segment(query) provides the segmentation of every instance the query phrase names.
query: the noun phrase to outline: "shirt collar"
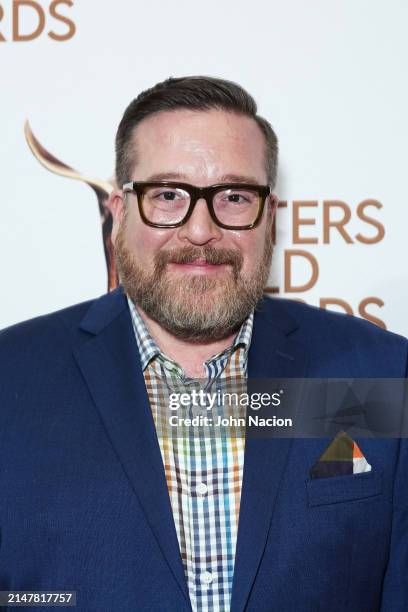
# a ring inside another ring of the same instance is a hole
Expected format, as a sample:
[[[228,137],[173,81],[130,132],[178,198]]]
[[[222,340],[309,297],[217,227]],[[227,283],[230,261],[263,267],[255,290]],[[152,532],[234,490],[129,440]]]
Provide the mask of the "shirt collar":
[[[151,360],[160,355],[166,357],[157,344],[151,336],[146,325],[138,311],[133,301],[127,296],[134,331],[139,351],[141,362],[143,372]],[[246,358],[250,346],[252,335],[254,311],[252,311],[244,321],[235,337],[232,345],[220,353],[211,357],[208,362],[223,355],[232,352],[240,346],[244,346],[244,354]]]

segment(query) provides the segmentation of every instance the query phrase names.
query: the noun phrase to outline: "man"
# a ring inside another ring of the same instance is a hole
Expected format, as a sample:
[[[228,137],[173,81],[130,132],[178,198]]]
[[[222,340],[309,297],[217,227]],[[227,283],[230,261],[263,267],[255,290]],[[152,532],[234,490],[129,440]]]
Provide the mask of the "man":
[[[164,435],[159,414],[165,390],[215,388],[242,380],[294,378],[405,378],[407,369],[407,340],[352,317],[330,313],[295,302],[262,297],[272,255],[271,226],[277,200],[273,194],[277,162],[277,139],[269,123],[257,115],[255,101],[236,84],[212,77],[169,79],[140,94],[127,109],[117,131],[117,189],[112,193],[113,239],[122,286],[110,295],[11,327],[0,334],[1,392],[1,505],[0,589],[5,590],[76,591],[78,610],[237,611],[400,611],[408,609],[408,496],[405,475],[408,464],[406,440],[341,438],[353,451],[351,466],[364,464],[363,473],[321,473],[325,450],[333,441],[327,438],[175,437]]]

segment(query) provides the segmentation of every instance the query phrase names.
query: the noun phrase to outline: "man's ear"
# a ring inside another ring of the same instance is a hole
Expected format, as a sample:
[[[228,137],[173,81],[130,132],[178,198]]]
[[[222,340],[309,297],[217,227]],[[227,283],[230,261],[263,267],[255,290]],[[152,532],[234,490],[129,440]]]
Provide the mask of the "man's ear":
[[[270,200],[269,205],[271,210],[272,216],[272,221],[274,217],[277,209],[278,208],[279,200],[278,196],[276,194],[272,194],[269,196]]]
[[[111,213],[112,217],[112,227],[111,238],[114,245],[119,228],[121,222],[124,214],[124,209],[125,205],[124,200],[124,194],[122,190],[115,189],[111,193],[107,202],[107,205]]]
[[[268,225],[272,228],[273,223],[275,215],[279,202],[279,197],[274,194],[270,194],[266,202],[267,210],[267,221]]]

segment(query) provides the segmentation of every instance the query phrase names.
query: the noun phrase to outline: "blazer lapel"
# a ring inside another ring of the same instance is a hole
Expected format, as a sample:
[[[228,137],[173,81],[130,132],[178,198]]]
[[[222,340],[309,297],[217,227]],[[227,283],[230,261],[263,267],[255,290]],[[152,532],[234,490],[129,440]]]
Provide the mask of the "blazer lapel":
[[[189,605],[190,601],[178,544],[158,440],[147,395],[136,342],[125,295],[120,288],[94,302],[81,324],[81,329],[88,332],[88,337],[74,353],[118,458],[144,511],[146,518],[172,573]]]
[[[244,610],[265,548],[268,533],[278,495],[280,481],[284,476],[284,472],[292,440],[287,438],[253,438],[247,436],[245,448],[245,458],[234,574],[231,608],[232,612],[240,612]],[[277,299],[263,298],[255,312],[253,332],[248,361],[248,386],[254,378],[278,379],[283,378],[304,378],[306,362],[303,349],[292,339],[291,334],[297,327],[297,323],[286,314],[281,302]]]

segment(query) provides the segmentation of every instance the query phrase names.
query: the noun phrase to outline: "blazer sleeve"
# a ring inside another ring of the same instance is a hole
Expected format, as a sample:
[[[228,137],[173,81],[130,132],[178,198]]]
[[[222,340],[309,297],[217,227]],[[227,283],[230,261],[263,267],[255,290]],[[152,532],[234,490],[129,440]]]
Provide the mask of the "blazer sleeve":
[[[408,439],[406,437],[400,439],[400,448],[394,483],[393,504],[393,513],[391,537],[390,552],[383,583],[381,612],[406,612],[408,608]],[[408,436],[408,415],[404,412],[403,435]],[[407,387],[406,385],[405,412],[408,406]],[[408,378],[408,368],[407,366],[406,378]]]

